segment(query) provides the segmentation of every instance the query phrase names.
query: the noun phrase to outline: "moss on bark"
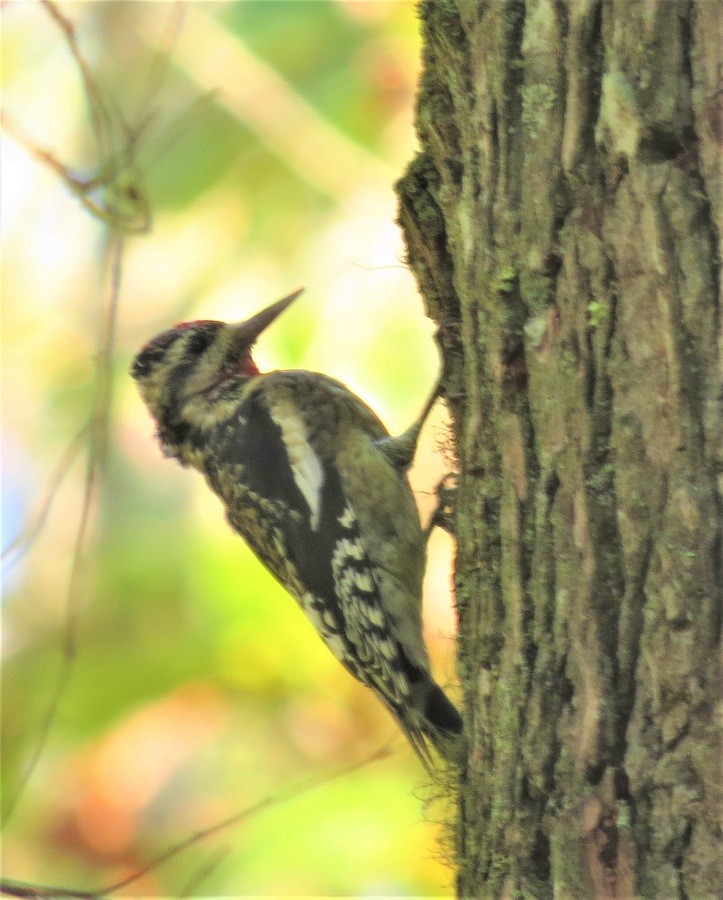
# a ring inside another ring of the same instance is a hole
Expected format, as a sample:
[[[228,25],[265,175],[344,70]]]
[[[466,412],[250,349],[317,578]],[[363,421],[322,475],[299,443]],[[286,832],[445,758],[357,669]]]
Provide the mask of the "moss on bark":
[[[720,484],[721,431],[717,336],[719,175],[716,160],[717,45],[710,3],[574,0],[425,0],[420,7],[425,48],[417,117],[421,151],[399,183],[400,215],[411,265],[438,331],[459,466],[456,506],[459,663],[471,752],[460,790],[458,891],[461,896],[713,897],[720,888],[718,736],[712,720],[718,691]]]

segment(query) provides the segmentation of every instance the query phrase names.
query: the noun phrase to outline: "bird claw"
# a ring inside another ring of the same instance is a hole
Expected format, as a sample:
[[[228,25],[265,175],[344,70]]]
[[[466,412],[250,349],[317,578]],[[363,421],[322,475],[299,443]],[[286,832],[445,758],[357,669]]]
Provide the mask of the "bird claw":
[[[425,530],[425,542],[428,542],[434,528],[439,527],[453,536],[455,535],[454,524],[455,500],[457,488],[457,475],[453,471],[444,475],[435,488],[437,503]]]

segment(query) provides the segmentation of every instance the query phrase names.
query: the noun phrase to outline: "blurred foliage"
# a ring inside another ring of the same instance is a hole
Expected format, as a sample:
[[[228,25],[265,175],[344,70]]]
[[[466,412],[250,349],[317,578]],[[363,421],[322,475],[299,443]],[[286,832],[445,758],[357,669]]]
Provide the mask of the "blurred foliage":
[[[139,172],[138,198],[153,211],[150,233],[125,240],[108,447],[81,570],[78,638],[68,684],[37,767],[3,835],[3,876],[86,889],[121,878],[178,840],[296,784],[371,756],[396,730],[379,703],[340,669],[293,603],[226,526],[218,503],[196,476],[163,459],[126,371],[133,354],[156,330],[185,317],[239,319],[304,283],[307,294],[264,338],[257,355],[260,366],[315,368],[347,382],[375,407],[394,431],[413,419],[435,378],[437,357],[396,228],[392,184],[413,152],[412,107],[418,64],[417,26],[412,2],[253,0],[239,3],[67,3],[57,7],[72,21],[82,57],[92,69],[116,131],[112,143]],[[108,223],[94,220],[39,149],[64,168],[73,184],[91,182],[112,157],[99,160],[82,79],[63,33],[42,5],[7,2],[3,9],[2,57],[3,107],[28,140],[3,133],[2,197],[3,411],[3,543],[6,547],[47,501],[53,503],[34,540],[12,553],[3,575],[2,779],[4,801],[13,795],[34,748],[61,669],[68,580],[84,490],[84,454],[80,451],[51,495],[52,474],[89,413],[94,393],[94,358],[108,286]],[[441,831],[416,794],[425,777],[400,737],[393,756],[277,804],[227,831],[192,846],[125,892],[137,895],[221,894],[296,895],[417,895],[446,893],[452,877],[437,847]],[[428,641],[439,677],[448,681],[452,673],[448,543],[438,536],[431,545],[427,605]],[[412,476],[425,512],[446,463],[435,450],[445,424],[436,418]],[[195,885],[194,876],[219,849],[224,857]]]

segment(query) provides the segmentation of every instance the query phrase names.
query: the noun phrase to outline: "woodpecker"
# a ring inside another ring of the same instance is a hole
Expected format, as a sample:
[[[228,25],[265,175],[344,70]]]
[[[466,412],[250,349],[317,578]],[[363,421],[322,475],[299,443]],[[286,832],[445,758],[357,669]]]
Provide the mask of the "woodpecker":
[[[224,504],[228,522],[300,605],[337,660],[384,703],[427,768],[433,767],[432,746],[451,763],[462,761],[462,722],[460,714],[431,676],[428,655],[422,637],[421,600],[426,547],[417,509],[406,474],[413,458],[420,429],[436,397],[434,392],[418,421],[403,435],[392,438],[376,414],[340,382],[321,374],[300,370],[259,372],[251,353],[258,336],[301,294],[299,290],[237,325],[207,320],[182,323],[157,335],[137,354],[130,371],[154,420],[163,454],[200,471]]]

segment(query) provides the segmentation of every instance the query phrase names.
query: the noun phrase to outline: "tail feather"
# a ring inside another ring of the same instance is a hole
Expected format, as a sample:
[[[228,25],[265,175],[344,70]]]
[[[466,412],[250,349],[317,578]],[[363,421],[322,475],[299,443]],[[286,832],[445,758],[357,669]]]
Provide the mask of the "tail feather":
[[[447,762],[457,765],[461,765],[464,755],[463,721],[459,712],[439,686],[428,675],[425,679],[415,685],[410,704],[402,710],[393,711],[409,741],[423,765],[431,774],[434,770],[434,758],[431,751],[432,746]]]
[[[424,710],[425,719],[435,729],[452,734],[461,735],[463,726],[461,715],[440,687],[430,679]]]
[[[434,681],[430,679],[425,703],[423,708],[424,720],[422,726],[426,735],[443,758],[454,765],[461,765],[464,754],[463,722],[460,713],[443,691]]]

